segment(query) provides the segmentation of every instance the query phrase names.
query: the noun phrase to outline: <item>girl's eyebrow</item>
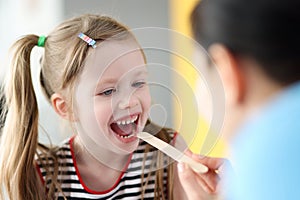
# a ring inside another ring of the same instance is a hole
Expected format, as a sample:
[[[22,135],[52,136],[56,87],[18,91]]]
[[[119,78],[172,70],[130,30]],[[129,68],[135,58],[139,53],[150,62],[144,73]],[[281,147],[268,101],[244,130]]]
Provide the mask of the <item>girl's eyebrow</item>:
[[[106,78],[104,79],[99,81],[98,84],[106,84],[109,83],[107,84],[114,83],[118,82],[118,79],[114,78]]]
[[[105,85],[113,85],[118,82],[118,79],[114,78],[106,78],[104,79],[99,81],[96,85],[96,89],[100,89]]]
[[[118,82],[120,80],[112,77],[108,77],[108,78],[101,79],[97,84],[97,88],[99,88],[101,85],[106,84],[114,84]],[[134,78],[135,77],[143,75],[147,75],[149,74],[147,70],[140,70],[134,73],[133,74]]]
[[[144,75],[148,75],[149,74],[147,70],[141,70],[136,72],[135,71],[134,76]]]

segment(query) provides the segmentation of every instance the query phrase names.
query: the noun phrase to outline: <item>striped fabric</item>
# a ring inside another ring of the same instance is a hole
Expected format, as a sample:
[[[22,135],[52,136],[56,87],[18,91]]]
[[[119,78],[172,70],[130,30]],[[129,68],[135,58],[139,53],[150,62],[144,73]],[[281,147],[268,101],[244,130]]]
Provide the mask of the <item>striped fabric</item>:
[[[143,159],[145,154],[144,153],[146,144],[145,142],[141,142],[137,150],[132,155],[127,168],[124,173],[122,173],[115,185],[110,190],[104,191],[93,191],[86,187],[80,177],[80,173],[78,172],[74,158],[72,147],[73,138],[72,138],[61,146],[57,153],[59,162],[61,165],[59,169],[60,175],[58,175],[58,180],[62,183],[61,186],[63,193],[59,192],[55,192],[58,199],[64,199],[63,195],[68,199],[82,199],[80,200],[89,199],[135,199],[133,200],[141,199],[141,195],[142,191],[141,186],[142,179],[141,179]],[[150,173],[150,178],[143,195],[145,200],[154,198],[154,186],[155,174],[151,168],[151,162],[153,166],[152,158],[156,158],[157,152],[155,149],[154,151],[148,152],[144,172],[145,177]],[[39,172],[44,183],[46,182],[48,187],[52,180],[45,180],[46,174],[46,168],[40,163],[46,160],[46,156],[42,157],[41,161],[37,161]],[[164,185],[166,190],[167,182],[167,172],[166,168],[167,162],[167,158],[165,155],[164,160],[166,161],[164,164]],[[48,158],[51,167],[51,159]],[[54,169],[50,167],[50,172]],[[146,181],[146,177],[144,179],[144,184]],[[168,194],[165,190],[164,194]]]

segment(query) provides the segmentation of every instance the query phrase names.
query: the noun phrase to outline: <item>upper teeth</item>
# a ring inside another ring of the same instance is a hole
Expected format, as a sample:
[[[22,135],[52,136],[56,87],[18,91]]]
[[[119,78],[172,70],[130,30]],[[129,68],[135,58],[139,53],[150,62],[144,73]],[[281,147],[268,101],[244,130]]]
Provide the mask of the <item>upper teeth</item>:
[[[136,121],[138,117],[139,116],[135,116],[134,118],[126,120],[122,120],[115,122],[119,125],[124,125],[132,123]]]

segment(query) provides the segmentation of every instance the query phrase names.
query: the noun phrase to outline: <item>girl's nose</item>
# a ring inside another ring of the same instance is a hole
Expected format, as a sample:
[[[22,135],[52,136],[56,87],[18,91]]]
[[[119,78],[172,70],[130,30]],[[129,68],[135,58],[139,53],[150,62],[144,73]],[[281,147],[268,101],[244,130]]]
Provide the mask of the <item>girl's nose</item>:
[[[138,105],[138,99],[135,95],[132,95],[128,96],[120,100],[119,105],[119,109],[125,109],[132,108]]]

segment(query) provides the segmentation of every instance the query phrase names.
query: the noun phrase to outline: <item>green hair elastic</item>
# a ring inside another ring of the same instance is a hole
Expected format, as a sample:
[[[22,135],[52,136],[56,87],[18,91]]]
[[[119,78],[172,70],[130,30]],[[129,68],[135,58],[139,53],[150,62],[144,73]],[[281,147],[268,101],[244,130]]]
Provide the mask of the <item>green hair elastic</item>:
[[[38,40],[37,46],[42,47],[44,47],[45,46],[46,36],[40,36]]]

